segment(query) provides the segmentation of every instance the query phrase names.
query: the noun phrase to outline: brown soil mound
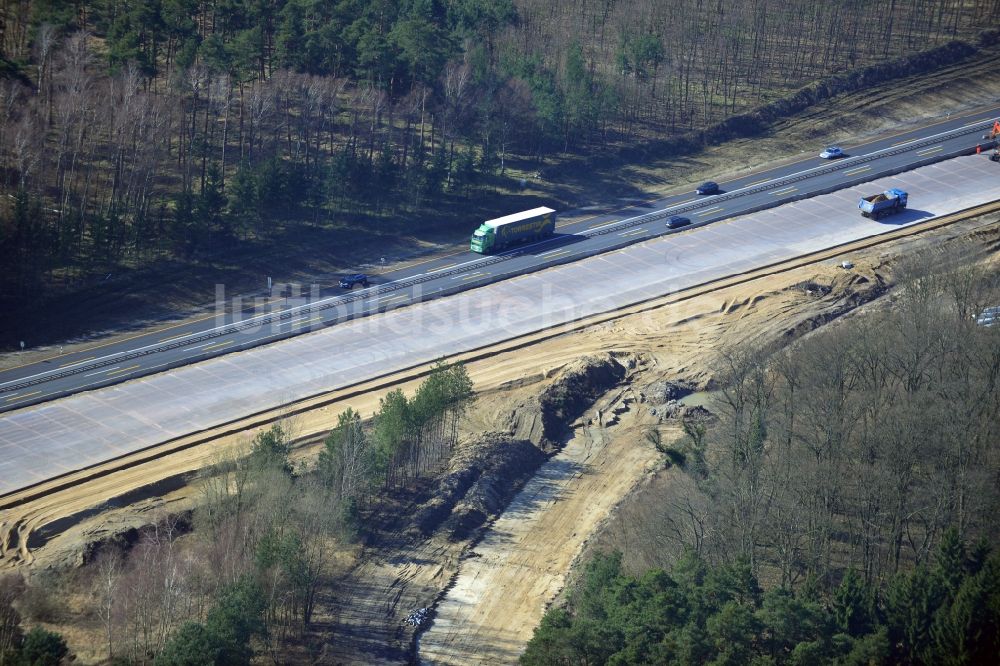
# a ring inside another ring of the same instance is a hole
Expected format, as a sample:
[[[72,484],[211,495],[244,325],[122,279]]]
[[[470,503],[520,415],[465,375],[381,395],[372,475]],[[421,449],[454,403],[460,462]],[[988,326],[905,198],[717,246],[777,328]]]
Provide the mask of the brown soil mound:
[[[561,370],[555,380],[536,397],[531,397],[516,407],[509,416],[509,433],[489,432],[463,445],[453,458],[450,472],[442,478],[433,497],[418,510],[410,531],[427,537],[444,524],[444,530],[453,541],[469,538],[474,530],[499,514],[524,483],[571,432],[570,426],[602,395],[622,381],[627,369],[609,353],[582,358],[569,364]]]
[[[504,433],[486,433],[481,438],[465,445],[452,462],[452,470],[442,478],[433,497],[420,508],[415,516],[411,530],[427,537],[445,523],[445,531],[455,540],[465,539],[476,528],[500,513],[510,499],[546,458],[545,454],[529,441],[514,439]]]
[[[515,437],[526,439],[551,452],[557,449],[570,433],[570,425],[600,396],[623,380],[628,370],[610,353],[597,356],[588,356],[568,364],[562,371],[559,377],[538,396],[529,399],[516,408],[511,416],[510,428]]]

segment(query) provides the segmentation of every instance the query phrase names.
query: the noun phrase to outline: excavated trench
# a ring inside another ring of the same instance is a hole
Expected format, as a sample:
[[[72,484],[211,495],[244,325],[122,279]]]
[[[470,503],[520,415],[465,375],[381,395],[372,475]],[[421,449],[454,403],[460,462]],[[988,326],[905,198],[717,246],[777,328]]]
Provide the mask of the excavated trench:
[[[433,608],[454,583],[461,561],[524,486],[561,447],[570,435],[572,426],[599,398],[627,378],[628,367],[610,354],[583,358],[567,365],[537,394],[512,407],[499,421],[500,430],[484,433],[462,444],[453,455],[448,468],[426,495],[430,498],[413,508],[411,519],[398,532],[397,538],[383,534],[362,554],[359,563],[333,584],[341,593],[336,597],[337,621],[323,628],[324,663],[386,663],[415,660],[417,636],[433,617]]]

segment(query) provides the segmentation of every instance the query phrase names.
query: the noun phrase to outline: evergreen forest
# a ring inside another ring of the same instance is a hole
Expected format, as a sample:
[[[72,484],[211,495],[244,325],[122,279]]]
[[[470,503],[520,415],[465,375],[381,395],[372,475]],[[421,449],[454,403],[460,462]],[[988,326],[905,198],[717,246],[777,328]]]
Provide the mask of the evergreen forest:
[[[570,156],[597,156],[661,145],[669,156],[673,138],[688,136],[781,100],[810,83],[934,50],[953,60],[992,40],[1000,8],[990,0],[869,0],[711,1],[589,0],[572,4],[527,0],[2,0],[0,8],[0,247],[6,269],[0,273],[0,299],[14,309],[37,298],[83,289],[107,277],[231,257],[256,257],[300,239],[311,229],[331,230],[335,249],[349,248],[364,238],[451,230],[459,239],[482,218],[524,204],[502,198],[518,191],[522,179],[544,182],[546,168]]]

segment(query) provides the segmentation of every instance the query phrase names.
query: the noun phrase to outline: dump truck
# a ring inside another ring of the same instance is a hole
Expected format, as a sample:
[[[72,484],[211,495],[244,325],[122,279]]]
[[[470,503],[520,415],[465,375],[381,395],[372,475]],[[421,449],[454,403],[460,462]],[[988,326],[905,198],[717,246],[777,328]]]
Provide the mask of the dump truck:
[[[906,208],[908,195],[905,191],[894,188],[879,194],[861,198],[859,206],[863,216],[872,219],[877,220],[885,216],[900,212]]]
[[[554,232],[557,212],[545,206],[486,221],[472,234],[469,248],[476,253],[487,254],[499,251],[521,243],[542,239],[551,236]]]

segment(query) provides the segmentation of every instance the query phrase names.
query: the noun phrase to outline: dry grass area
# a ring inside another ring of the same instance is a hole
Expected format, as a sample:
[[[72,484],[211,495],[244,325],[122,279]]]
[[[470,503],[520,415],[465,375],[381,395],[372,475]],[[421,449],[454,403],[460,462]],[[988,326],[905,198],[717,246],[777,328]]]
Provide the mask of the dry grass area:
[[[517,659],[546,608],[564,586],[573,561],[581,559],[591,541],[629,551],[628,536],[642,539],[642,530],[601,532],[626,497],[638,502],[655,501],[655,495],[636,493],[662,470],[662,459],[642,434],[646,428],[658,422],[636,390],[658,380],[688,381],[703,386],[712,379],[707,370],[718,348],[752,338],[762,344],[791,339],[883,293],[896,259],[917,249],[942,249],[959,229],[953,229],[849,255],[856,268],[846,271],[833,262],[807,266],[587,329],[575,335],[536,346],[534,353],[551,360],[570,344],[580,355],[602,351],[632,354],[641,361],[625,389],[617,389],[597,404],[592,418],[577,424],[576,432],[563,451],[547,463],[464,561],[454,584],[437,608],[435,622],[421,638],[419,655],[434,663],[512,663]],[[1000,259],[996,216],[970,225],[980,255]],[[678,423],[659,428],[665,440],[680,436]],[[610,422],[598,423],[595,416],[603,406],[603,415],[614,415]]]
[[[892,241],[862,249],[865,244],[724,282],[694,293],[674,295],[455,357],[465,361],[477,392],[477,402],[462,426],[465,440],[485,431],[516,429],[518,411],[558,377],[563,368],[586,355],[612,355],[631,365],[628,383],[603,396],[573,427],[574,434],[482,536],[456,542],[436,533],[408,551],[352,549],[343,553],[341,586],[319,609],[320,632],[328,629],[330,638],[317,663],[362,663],[409,659],[413,631],[398,620],[412,609],[437,605],[437,620],[421,638],[420,654],[448,663],[495,663],[515,660],[545,609],[563,586],[570,566],[621,502],[655,475],[660,457],[641,434],[653,420],[636,389],[661,379],[682,380],[704,387],[710,380],[709,364],[718,348],[744,339],[789,340],[878,296],[891,281],[894,260],[920,249],[941,249],[960,239],[972,239],[984,256],[998,248],[997,213],[917,234],[905,230]],[[79,564],[94,542],[194,506],[200,500],[197,472],[248,441],[276,418],[287,418],[299,440],[295,455],[302,461],[314,459],[321,439],[348,405],[368,416],[375,411],[380,397],[393,387],[412,392],[425,369],[416,369],[206,432],[0,499],[0,568],[36,572]],[[664,193],[709,174],[736,173],[778,163],[771,156],[812,152],[821,143],[841,141],[845,144],[949,112],[971,112],[984,102],[982,84],[996,61],[902,83],[891,96],[850,95],[783,123],[771,136],[710,149],[696,159],[624,168],[605,188],[575,182],[581,205],[599,197],[631,198]],[[382,635],[391,634],[394,651],[377,659],[338,639],[344,626],[365,626],[366,612],[378,616]],[[100,632],[82,622],[56,625],[84,661],[100,656]],[[26,353],[24,361],[56,355],[58,348]],[[67,596],[69,609],[83,609],[85,598]],[[134,331],[78,344],[90,348]],[[856,266],[847,272],[839,267],[840,258],[849,258]],[[9,354],[1,363],[13,364],[22,359]],[[343,611],[353,603],[358,610],[353,618]],[[616,182],[630,183],[632,189],[616,189]]]
[[[350,644],[336,639],[345,626],[365,626],[365,614],[380,618],[380,635],[391,635],[396,648],[384,657],[390,662],[407,653],[413,633],[399,621],[412,609],[434,605],[446,589],[437,620],[421,643],[434,660],[453,663],[514,661],[548,603],[563,586],[569,566],[616,505],[658,468],[658,455],[641,434],[654,421],[636,389],[662,379],[681,380],[703,386],[711,380],[708,369],[717,348],[749,338],[765,341],[791,339],[883,293],[894,259],[922,248],[944,248],[958,238],[973,238],[979,246],[997,248],[998,216],[994,213],[871,247],[768,270],[759,276],[741,276],[697,294],[674,295],[462,356],[477,390],[477,401],[463,425],[465,439],[486,431],[515,431],[518,412],[575,361],[586,355],[611,355],[631,367],[627,384],[602,397],[584,417],[571,424],[574,433],[563,450],[549,461],[481,540],[453,541],[439,534],[398,551],[356,550],[345,554],[346,577],[338,582],[338,592],[320,608],[320,623],[331,635],[323,663],[361,663],[372,660],[370,652],[350,653]],[[147,451],[148,461],[121,469],[121,462],[79,474],[77,482],[47,493],[44,488],[3,499],[0,521],[0,567],[37,571],[79,563],[92,542],[194,506],[200,495],[195,472],[218,459],[224,451],[242,446],[267,419],[287,417],[300,441],[295,455],[304,460],[315,456],[319,439],[348,404],[368,416],[389,388],[413,389],[420,379],[418,371],[312,400],[287,411],[230,426],[226,432],[193,434],[180,450]],[[99,654],[97,633],[76,625],[59,625],[83,659]],[[856,266],[848,271],[839,267],[840,256],[849,257]]]

